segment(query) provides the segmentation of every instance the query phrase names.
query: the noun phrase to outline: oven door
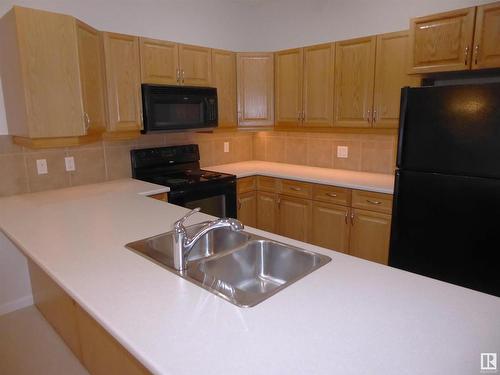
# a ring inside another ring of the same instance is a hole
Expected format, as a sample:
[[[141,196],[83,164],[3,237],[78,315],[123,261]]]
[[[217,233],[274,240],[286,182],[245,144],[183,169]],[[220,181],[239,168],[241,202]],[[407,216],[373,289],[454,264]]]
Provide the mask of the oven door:
[[[201,212],[218,217],[225,217],[236,218],[237,213],[236,194],[236,180],[210,183],[196,187],[182,190],[172,191],[168,193],[168,202],[177,205],[192,209],[200,206]]]
[[[144,133],[153,132],[165,132],[177,130],[198,129],[212,128],[217,126],[217,94],[215,88],[202,88],[169,86],[151,85],[143,84],[142,86]]]

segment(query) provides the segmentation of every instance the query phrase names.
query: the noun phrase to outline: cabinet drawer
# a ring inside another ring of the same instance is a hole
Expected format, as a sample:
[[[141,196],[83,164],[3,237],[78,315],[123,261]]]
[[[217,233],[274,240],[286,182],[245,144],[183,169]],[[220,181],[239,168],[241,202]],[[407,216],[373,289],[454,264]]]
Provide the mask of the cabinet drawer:
[[[350,205],[351,197],[351,190],[349,189],[326,185],[319,185],[315,184],[313,187],[313,200],[325,202],[338,204],[348,206]]]
[[[382,212],[391,214],[392,210],[392,202],[393,196],[389,194],[385,194],[365,191],[357,190],[353,190],[352,195],[352,207],[364,209],[372,211]]]
[[[254,191],[256,190],[256,180],[255,176],[251,176],[249,177],[239,178],[237,181],[237,190],[239,194]]]
[[[257,176],[257,191],[277,192],[278,188],[278,179],[271,177],[261,176]]]
[[[295,197],[306,198],[311,199],[312,195],[312,184],[308,183],[291,180],[281,180],[281,194]]]

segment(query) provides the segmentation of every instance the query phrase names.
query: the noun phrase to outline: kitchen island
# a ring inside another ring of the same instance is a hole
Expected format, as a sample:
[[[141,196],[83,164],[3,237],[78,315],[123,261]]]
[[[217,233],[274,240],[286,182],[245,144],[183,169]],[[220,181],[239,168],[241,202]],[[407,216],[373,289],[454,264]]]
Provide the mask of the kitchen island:
[[[480,372],[480,353],[500,352],[500,298],[455,286],[250,228],[250,232],[330,256],[332,261],[253,308],[240,309],[123,247],[126,243],[169,231],[174,221],[188,211],[184,208],[148,198],[144,196],[166,191],[164,187],[133,180],[120,181],[31,194],[0,199],[0,229],[26,256],[46,273],[111,335],[151,372],[157,374],[419,374],[472,374]],[[207,215],[197,214],[188,221],[194,223],[209,219]]]

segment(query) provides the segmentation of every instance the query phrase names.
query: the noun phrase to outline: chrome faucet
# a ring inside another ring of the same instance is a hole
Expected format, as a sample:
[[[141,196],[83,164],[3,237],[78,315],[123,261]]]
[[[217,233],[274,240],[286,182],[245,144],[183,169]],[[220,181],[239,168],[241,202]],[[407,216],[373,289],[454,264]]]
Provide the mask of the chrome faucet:
[[[187,267],[187,259],[191,250],[198,240],[206,234],[211,231],[218,228],[227,227],[234,231],[240,231],[244,229],[244,225],[238,220],[230,218],[223,218],[209,221],[195,234],[191,237],[188,236],[184,223],[187,218],[200,211],[200,208],[195,208],[174,223],[173,236],[173,258],[174,268],[179,271],[185,270]]]

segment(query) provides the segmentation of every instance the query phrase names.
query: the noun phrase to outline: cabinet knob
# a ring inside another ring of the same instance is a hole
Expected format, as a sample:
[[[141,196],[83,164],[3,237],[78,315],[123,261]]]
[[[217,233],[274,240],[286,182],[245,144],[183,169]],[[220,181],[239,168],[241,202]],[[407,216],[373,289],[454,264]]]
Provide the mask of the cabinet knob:
[[[465,49],[465,62],[464,60],[465,65],[468,65],[468,58],[469,50],[469,46],[466,46]]]
[[[474,51],[475,61],[474,59],[474,64],[477,65],[478,63],[478,57],[479,49],[479,45],[478,43],[475,47]]]
[[[301,188],[299,187],[291,186],[290,189],[294,191],[301,191]]]
[[[352,225],[354,225],[354,212],[351,212],[350,218],[351,224]]]
[[[368,123],[371,123],[371,110],[369,109],[368,108],[367,115],[366,119]]]
[[[327,192],[326,195],[330,197],[334,197],[333,198],[337,197],[337,194],[329,192]]]
[[[368,199],[366,201],[371,204],[375,205],[379,205],[383,202],[379,201],[376,201]]]
[[[87,112],[84,112],[85,131],[88,131],[90,127],[90,120],[89,116]]]

